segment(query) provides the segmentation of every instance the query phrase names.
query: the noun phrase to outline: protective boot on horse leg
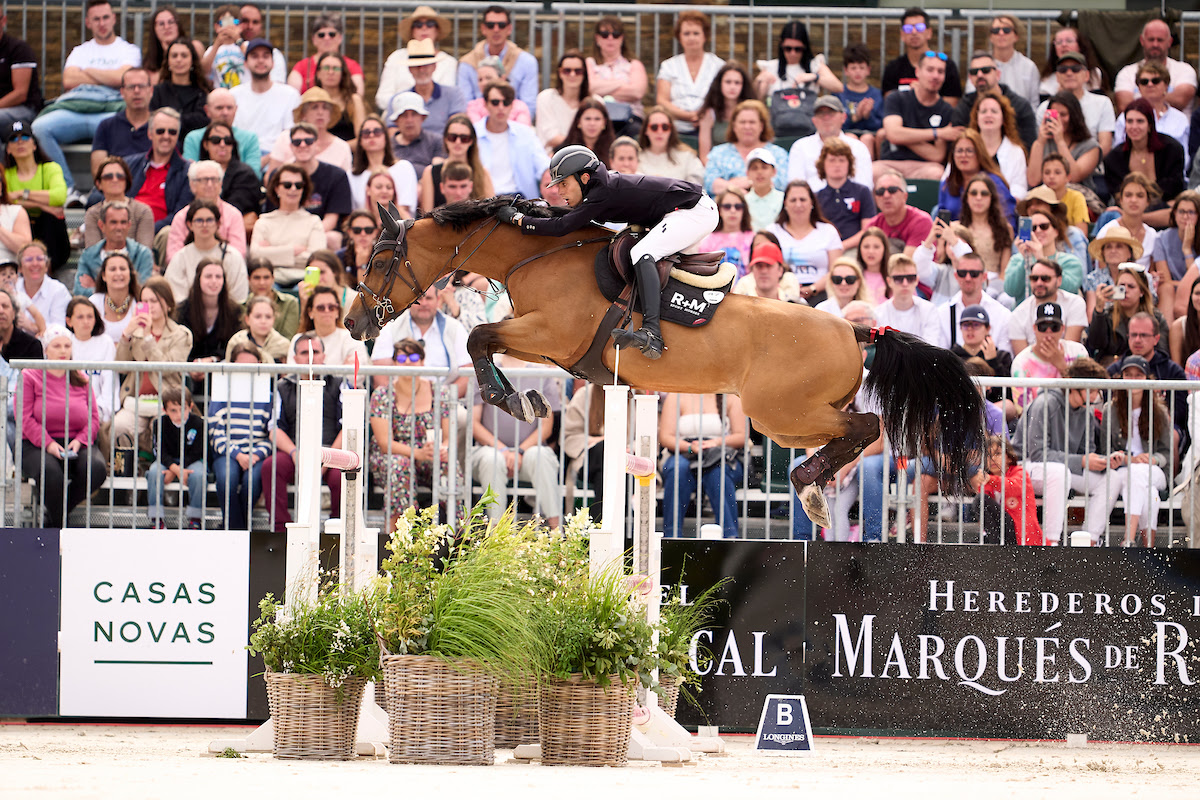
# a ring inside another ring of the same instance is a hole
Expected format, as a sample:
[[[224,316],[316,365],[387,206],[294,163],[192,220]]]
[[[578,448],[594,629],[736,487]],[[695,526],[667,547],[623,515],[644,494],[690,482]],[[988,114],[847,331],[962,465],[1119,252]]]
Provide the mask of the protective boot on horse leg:
[[[636,347],[649,358],[658,359],[664,350],[659,323],[660,285],[657,270],[658,260],[693,247],[716,228],[719,216],[715,203],[703,193],[702,187],[685,181],[653,176],[627,175],[609,172],[592,151],[580,145],[572,145],[559,150],[550,161],[551,186],[559,185],[561,194],[570,211],[557,218],[530,218],[513,208],[501,208],[496,215],[498,219],[516,225],[526,234],[561,236],[593,223],[626,223],[644,226],[649,230],[631,252],[643,313],[643,323],[640,331],[615,331],[613,337],[618,347]]]

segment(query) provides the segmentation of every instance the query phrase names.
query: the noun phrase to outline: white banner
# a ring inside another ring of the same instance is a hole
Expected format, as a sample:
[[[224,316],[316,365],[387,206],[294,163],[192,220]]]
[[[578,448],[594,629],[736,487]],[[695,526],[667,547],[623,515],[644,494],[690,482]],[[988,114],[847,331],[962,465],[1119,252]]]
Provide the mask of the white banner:
[[[178,532],[121,530],[65,529],[61,539],[60,715],[68,716],[245,718],[247,703],[249,532]]]

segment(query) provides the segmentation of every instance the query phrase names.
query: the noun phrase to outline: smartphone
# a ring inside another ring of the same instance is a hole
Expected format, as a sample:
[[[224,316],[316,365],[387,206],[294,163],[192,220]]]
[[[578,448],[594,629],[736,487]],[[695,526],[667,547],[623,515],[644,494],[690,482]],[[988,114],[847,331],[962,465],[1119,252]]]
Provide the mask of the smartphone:
[[[1017,237],[1018,241],[1028,241],[1031,239],[1032,229],[1032,224],[1031,217],[1027,216],[1021,216],[1019,219]]]
[[[937,216],[941,221],[948,225],[953,221],[951,213],[948,209],[939,209]]]
[[[135,314],[144,315],[149,315],[150,311],[149,304],[148,302],[138,302],[135,306]]]
[[[1046,113],[1047,119],[1057,120],[1059,117],[1059,112],[1055,109],[1048,109]]]
[[[303,280],[305,284],[311,287],[315,287],[319,283],[320,277],[320,270],[318,266],[310,265],[306,267]]]
[[[1112,296],[1114,300],[1123,300],[1126,296],[1126,286],[1118,284],[1114,286]]]

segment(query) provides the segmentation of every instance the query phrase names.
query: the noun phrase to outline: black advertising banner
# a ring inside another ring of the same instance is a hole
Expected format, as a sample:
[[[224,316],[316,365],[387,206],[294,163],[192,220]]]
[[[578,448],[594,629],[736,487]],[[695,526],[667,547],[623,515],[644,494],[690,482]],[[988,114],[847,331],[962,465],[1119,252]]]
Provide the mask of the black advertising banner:
[[[0,529],[0,649],[0,716],[23,717],[50,716],[57,713],[60,534],[58,529],[6,529]]]
[[[1063,739],[1067,733],[1084,733],[1095,739],[1200,742],[1200,553],[1186,550],[1139,550],[959,547],[689,541],[664,543],[664,561],[673,577],[686,557],[686,583],[693,596],[724,575],[731,575],[719,629],[711,631],[713,658],[699,696],[703,713],[681,706],[681,722],[752,730],[767,694],[804,694],[816,729]]]

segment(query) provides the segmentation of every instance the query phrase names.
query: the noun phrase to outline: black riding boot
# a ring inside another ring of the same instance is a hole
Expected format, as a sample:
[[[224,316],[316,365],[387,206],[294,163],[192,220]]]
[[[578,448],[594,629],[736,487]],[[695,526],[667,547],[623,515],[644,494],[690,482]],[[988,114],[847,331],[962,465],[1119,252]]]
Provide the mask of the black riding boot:
[[[661,357],[664,347],[660,327],[661,290],[656,261],[653,256],[645,255],[634,266],[634,270],[642,307],[643,319],[641,328],[635,331],[617,330],[613,332],[612,337],[617,346],[623,348],[637,348],[649,359],[655,360]]]

